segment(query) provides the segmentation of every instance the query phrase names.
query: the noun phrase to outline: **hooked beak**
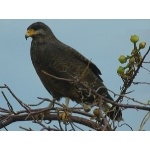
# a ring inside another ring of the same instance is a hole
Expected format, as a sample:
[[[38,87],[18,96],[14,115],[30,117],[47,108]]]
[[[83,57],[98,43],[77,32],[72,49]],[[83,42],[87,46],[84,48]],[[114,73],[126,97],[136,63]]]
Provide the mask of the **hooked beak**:
[[[30,36],[26,35],[25,36],[26,41],[27,39],[27,38]]]
[[[28,29],[26,32],[25,37],[26,41],[28,37],[32,37],[38,33],[33,29]]]

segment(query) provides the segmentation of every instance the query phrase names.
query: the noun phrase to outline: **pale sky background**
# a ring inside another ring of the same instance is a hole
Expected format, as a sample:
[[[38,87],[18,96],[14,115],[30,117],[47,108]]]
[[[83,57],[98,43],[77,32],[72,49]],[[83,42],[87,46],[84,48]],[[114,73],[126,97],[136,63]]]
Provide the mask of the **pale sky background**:
[[[147,44],[142,54],[144,54],[150,45],[150,20],[40,20],[42,19],[35,20],[29,19],[31,20],[0,20],[0,78],[0,85],[7,84],[13,91],[18,97],[26,103],[38,103],[37,97],[51,98],[50,95],[43,86],[34,69],[30,57],[30,47],[31,39],[25,40],[25,33],[28,26],[34,22],[41,21],[47,24],[51,28],[53,32],[59,40],[77,50],[89,59],[92,59],[92,62],[95,63],[102,73],[102,78],[107,88],[112,90],[117,93],[121,92],[120,91],[120,86],[122,85],[122,81],[116,72],[117,69],[120,64],[118,61],[118,57],[122,54],[126,55],[130,53],[133,48],[133,45],[130,41],[130,35],[136,34],[140,37],[140,41],[145,41]],[[141,122],[146,112],[139,111],[128,109],[123,112],[123,117],[126,123],[128,123],[134,130],[138,130]],[[132,86],[129,90],[135,90],[130,96],[140,101],[145,102],[150,99],[150,87],[146,85],[141,85],[137,86]],[[141,70],[137,77],[135,81],[150,82],[150,74],[142,69]],[[20,123],[15,123],[7,127],[9,131],[10,130],[18,130],[19,125],[26,127],[30,127],[37,130],[40,129],[35,127],[34,128],[35,124],[24,123],[18,122]],[[8,93],[4,90],[10,101],[15,107],[17,109],[19,109],[18,105]],[[0,95],[0,106],[6,106],[5,102],[3,99],[2,95]],[[127,126],[123,126],[117,129],[120,130],[130,130]],[[150,120],[143,129],[150,130]],[[146,64],[147,69],[150,69],[149,63],[147,66]]]

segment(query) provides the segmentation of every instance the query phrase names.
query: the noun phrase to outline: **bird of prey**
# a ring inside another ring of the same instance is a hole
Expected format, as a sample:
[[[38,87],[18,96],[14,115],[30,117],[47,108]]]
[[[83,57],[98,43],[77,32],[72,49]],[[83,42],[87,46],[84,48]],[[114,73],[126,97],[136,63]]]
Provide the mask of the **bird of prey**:
[[[55,99],[59,100],[63,97],[68,98],[81,104],[88,103],[92,104],[95,100],[95,98],[90,90],[91,89],[97,92],[97,93],[110,100],[113,100],[109,94],[100,76],[101,73],[97,66],[77,51],[71,47],[63,43],[57,39],[49,27],[45,24],[41,22],[35,22],[28,27],[25,36],[25,38],[31,37],[32,39],[30,51],[32,63],[41,81],[47,90]],[[116,109],[114,109],[108,105],[109,110],[107,116],[113,120],[119,120],[122,118],[122,114],[120,108],[116,107]],[[104,104],[102,105],[107,105],[104,99]]]

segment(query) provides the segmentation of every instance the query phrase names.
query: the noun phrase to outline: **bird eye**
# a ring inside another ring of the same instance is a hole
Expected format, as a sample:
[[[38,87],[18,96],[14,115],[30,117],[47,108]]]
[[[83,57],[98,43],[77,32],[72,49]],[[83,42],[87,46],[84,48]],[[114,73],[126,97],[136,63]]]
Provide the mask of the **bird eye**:
[[[39,28],[35,27],[32,29],[36,30]]]

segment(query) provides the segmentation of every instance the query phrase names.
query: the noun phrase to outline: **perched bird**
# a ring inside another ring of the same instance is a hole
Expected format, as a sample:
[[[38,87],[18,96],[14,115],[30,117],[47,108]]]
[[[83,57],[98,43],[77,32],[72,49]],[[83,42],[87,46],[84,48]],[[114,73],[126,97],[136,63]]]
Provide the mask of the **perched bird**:
[[[100,70],[98,69],[96,65],[86,58],[76,50],[58,40],[53,33],[49,27],[45,24],[41,22],[37,22],[30,25],[27,29],[25,36],[25,38],[31,37],[32,39],[30,51],[33,65],[41,81],[47,90],[55,99],[59,100],[63,97],[68,98],[81,104],[85,103],[89,103],[91,104],[95,101],[95,97],[89,89],[95,90],[99,94],[109,99],[109,100],[113,100],[109,94],[100,76],[101,74]],[[117,107],[111,107],[108,105],[108,110],[107,116],[114,120],[121,120],[122,116],[121,110]],[[104,105],[107,105],[107,104],[104,99]]]

